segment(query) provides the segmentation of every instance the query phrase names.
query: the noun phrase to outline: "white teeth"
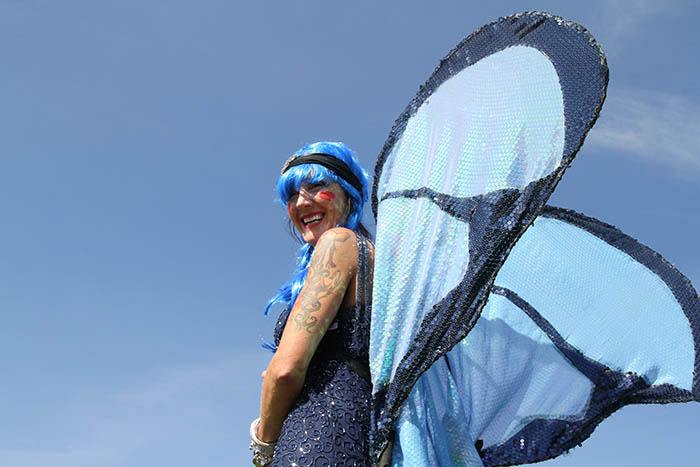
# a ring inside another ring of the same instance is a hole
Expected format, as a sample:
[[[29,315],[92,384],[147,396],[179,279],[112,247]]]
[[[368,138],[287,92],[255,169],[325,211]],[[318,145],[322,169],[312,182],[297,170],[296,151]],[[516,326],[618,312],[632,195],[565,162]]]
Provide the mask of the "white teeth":
[[[302,221],[304,224],[308,224],[315,221],[320,221],[323,216],[321,214],[317,214],[306,218],[303,218]]]

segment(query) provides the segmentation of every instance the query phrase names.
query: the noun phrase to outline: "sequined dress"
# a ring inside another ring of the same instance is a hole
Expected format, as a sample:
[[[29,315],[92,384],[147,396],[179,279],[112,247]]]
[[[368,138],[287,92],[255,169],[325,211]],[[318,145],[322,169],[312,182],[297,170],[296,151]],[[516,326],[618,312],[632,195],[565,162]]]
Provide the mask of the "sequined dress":
[[[307,370],[305,382],[295,404],[285,420],[276,448],[272,466],[370,466],[368,441],[369,427],[369,408],[371,393],[368,364],[370,315],[371,311],[371,269],[368,240],[358,234],[358,253],[357,300],[354,306],[341,308],[319,346]],[[290,312],[288,308],[281,313],[274,331],[275,344],[278,345]]]

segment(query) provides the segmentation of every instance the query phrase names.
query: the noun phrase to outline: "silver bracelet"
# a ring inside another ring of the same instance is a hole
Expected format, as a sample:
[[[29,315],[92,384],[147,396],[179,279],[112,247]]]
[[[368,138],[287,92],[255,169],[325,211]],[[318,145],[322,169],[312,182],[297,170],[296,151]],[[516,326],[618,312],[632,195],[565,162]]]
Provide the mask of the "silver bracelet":
[[[276,444],[275,442],[269,443],[264,442],[258,439],[256,432],[260,419],[256,418],[251,424],[250,429],[250,436],[251,440],[250,444],[250,448],[253,452],[253,464],[257,467],[263,467],[271,464],[273,458],[274,450]]]

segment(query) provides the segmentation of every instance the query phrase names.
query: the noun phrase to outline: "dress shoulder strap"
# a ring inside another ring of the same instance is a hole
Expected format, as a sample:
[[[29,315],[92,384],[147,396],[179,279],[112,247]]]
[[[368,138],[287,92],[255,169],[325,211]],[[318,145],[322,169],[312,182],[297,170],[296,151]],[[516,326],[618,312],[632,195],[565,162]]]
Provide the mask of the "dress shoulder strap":
[[[357,288],[356,299],[356,303],[359,305],[369,306],[371,301],[372,271],[370,253],[370,242],[365,236],[359,233],[356,233],[358,248]]]

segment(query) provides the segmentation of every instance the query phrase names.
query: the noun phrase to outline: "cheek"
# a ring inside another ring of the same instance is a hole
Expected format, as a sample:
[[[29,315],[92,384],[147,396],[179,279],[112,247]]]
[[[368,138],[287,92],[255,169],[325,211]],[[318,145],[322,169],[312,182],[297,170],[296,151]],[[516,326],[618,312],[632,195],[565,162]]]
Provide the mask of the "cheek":
[[[347,201],[342,197],[336,197],[331,203],[334,208],[338,213],[340,216],[344,213],[346,209],[346,205]]]
[[[319,192],[319,198],[325,201],[332,201],[336,199],[336,195],[333,192],[324,190]]]

